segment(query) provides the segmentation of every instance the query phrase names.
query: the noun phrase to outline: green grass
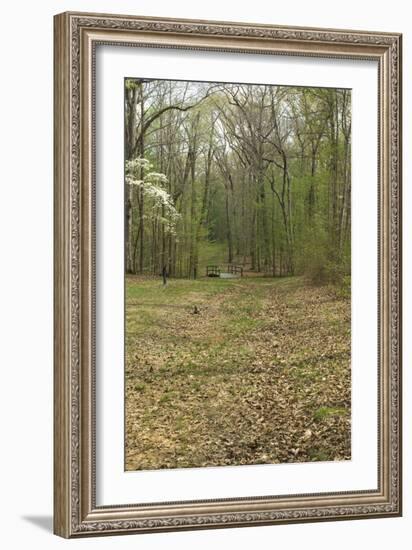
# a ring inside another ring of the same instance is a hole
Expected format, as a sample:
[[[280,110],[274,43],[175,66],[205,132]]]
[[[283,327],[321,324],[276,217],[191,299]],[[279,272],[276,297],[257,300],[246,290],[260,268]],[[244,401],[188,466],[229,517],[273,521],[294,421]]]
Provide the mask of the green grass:
[[[342,416],[347,414],[348,413],[347,409],[334,407],[330,407],[322,406],[315,411],[314,416],[314,420],[319,421],[332,416]]]
[[[132,303],[137,301],[142,304],[155,305],[180,304],[184,305],[193,302],[197,298],[212,296],[225,291],[232,286],[239,284],[237,279],[230,279],[208,278],[204,277],[196,280],[180,279],[170,279],[167,286],[164,289],[160,279],[144,279],[139,281],[137,278],[129,280],[126,289],[126,303],[128,306]]]

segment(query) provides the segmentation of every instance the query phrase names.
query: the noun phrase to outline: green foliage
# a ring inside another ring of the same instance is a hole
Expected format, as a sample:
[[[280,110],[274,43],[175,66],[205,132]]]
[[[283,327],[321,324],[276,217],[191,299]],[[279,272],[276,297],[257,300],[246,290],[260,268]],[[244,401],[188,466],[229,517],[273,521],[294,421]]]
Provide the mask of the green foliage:
[[[318,214],[304,232],[302,240],[302,246],[300,249],[300,258],[299,267],[301,272],[314,284],[332,284],[346,289],[350,291],[350,250],[346,253],[340,254],[327,231],[323,220]],[[349,278],[349,288],[348,285],[348,276]]]
[[[134,153],[126,162],[126,181],[134,188],[129,213],[132,217],[127,254],[134,257],[130,263],[132,272],[157,273],[166,264],[172,276],[192,278],[202,275],[209,256],[209,244],[221,247],[217,265],[229,261],[243,265],[245,270],[272,276],[306,275],[314,284],[331,283],[340,287],[350,270],[350,90],[273,86],[127,79],[125,83],[126,94],[126,150]],[[135,158],[139,153],[144,159]]]
[[[126,79],[125,82],[125,89],[128,90],[134,90],[140,86],[141,85],[138,80],[134,79]]]

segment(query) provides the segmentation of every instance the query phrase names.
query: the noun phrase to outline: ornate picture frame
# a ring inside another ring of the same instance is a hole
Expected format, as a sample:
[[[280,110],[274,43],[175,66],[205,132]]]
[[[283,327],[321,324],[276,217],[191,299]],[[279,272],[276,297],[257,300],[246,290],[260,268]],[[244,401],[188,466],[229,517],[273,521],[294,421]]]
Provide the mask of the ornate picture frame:
[[[55,249],[54,428],[54,533],[67,538],[84,536],[278,524],[284,523],[399,516],[401,512],[401,138],[401,96],[402,38],[400,34],[324,29],[283,27],[238,23],[165,19],[133,16],[77,13],[55,15],[54,28],[55,114],[54,169]],[[376,137],[378,164],[378,366],[378,489],[309,494],[280,495],[142,503],[136,494],[136,505],[99,505],[96,499],[96,336],[95,250],[96,246],[95,216],[96,172],[95,145],[95,105],[96,49],[98,45],[133,47],[169,48],[195,51],[236,52],[240,55],[263,54],[346,60],[371,60],[378,64],[378,133]]]

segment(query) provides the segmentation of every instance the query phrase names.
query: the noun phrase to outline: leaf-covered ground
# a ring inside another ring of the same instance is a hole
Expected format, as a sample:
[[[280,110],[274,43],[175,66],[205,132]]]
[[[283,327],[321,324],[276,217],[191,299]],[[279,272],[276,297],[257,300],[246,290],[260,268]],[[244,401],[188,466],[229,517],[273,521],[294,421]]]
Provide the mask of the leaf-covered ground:
[[[127,280],[126,323],[126,470],[339,460],[350,459],[350,406],[351,386],[350,363],[350,300],[338,297],[331,288],[308,286],[302,278],[272,279],[267,278],[172,280],[164,290],[160,281],[130,276]],[[199,314],[193,313],[195,305]]]

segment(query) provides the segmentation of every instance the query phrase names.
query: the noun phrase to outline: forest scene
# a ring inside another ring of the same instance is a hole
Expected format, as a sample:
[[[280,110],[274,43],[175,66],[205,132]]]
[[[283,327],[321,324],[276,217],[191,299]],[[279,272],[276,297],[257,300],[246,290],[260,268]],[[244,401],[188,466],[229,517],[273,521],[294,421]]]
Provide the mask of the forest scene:
[[[351,456],[351,91],[346,89],[314,88],[269,85],[158,80],[127,78],[125,82],[125,470],[131,470],[349,460]]]

